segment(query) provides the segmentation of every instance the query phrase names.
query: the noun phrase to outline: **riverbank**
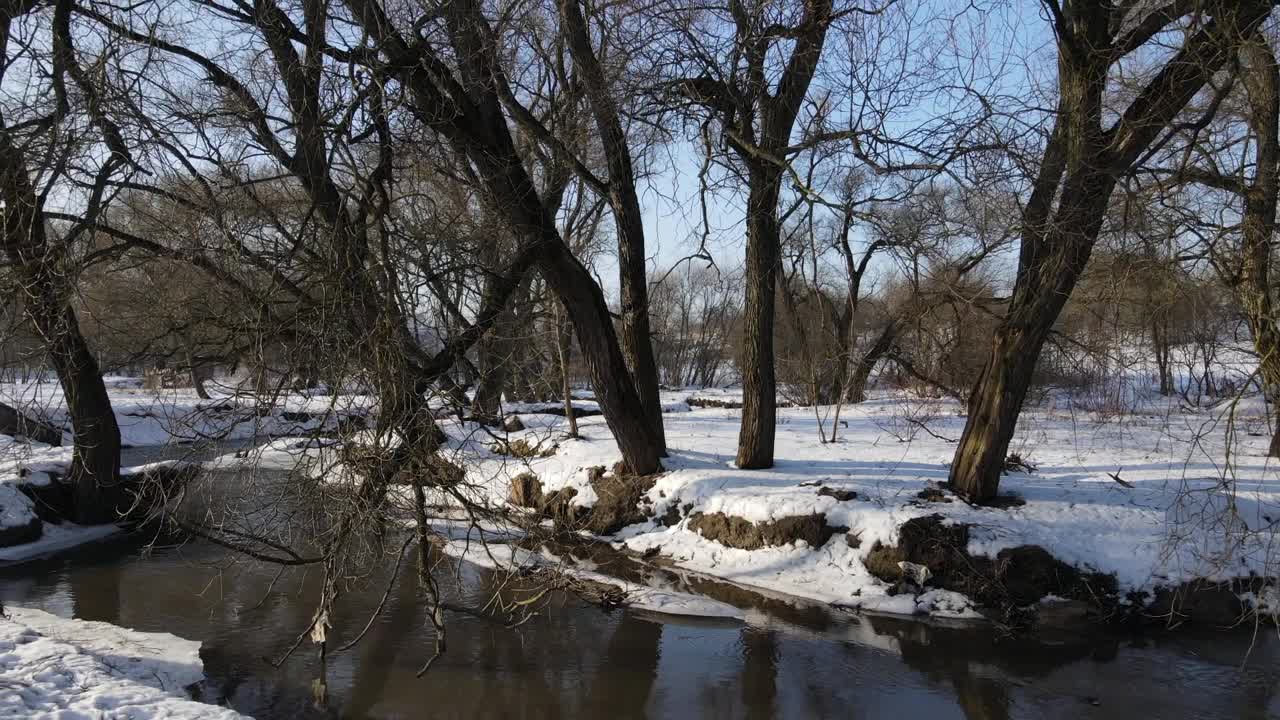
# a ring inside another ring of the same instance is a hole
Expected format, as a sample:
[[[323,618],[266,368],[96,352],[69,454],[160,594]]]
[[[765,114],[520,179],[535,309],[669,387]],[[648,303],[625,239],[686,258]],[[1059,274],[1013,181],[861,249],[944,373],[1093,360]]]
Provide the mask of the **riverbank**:
[[[137,378],[106,378],[113,409],[120,429],[124,459],[121,476],[138,476],[204,460],[198,448],[253,444],[281,437],[295,437],[336,428],[340,418],[367,413],[369,399],[361,394],[317,397],[289,392],[269,401],[227,394],[202,400],[193,389],[145,390]],[[65,399],[59,386],[51,381],[20,384],[0,384],[0,399],[64,431],[61,446],[0,434],[0,565],[24,562],[101,540],[124,530],[120,525],[81,526],[69,521],[73,493],[57,483],[71,465],[73,449]]]
[[[969,506],[946,489],[947,466],[965,421],[957,402],[884,392],[835,416],[833,408],[780,408],[775,468],[744,472],[733,467],[741,396],[732,390],[664,391],[669,450],[664,473],[645,479],[613,475],[618,453],[608,429],[590,399],[578,399],[580,437],[568,438],[563,410],[556,403],[514,404],[505,429],[442,417],[446,453],[465,472],[472,501],[521,515],[539,513],[561,530],[589,534],[643,563],[689,570],[743,585],[866,612],[1018,623],[1038,614],[1092,622],[1118,618],[1224,627],[1274,619],[1278,609],[1276,533],[1280,523],[1280,466],[1266,456],[1266,410],[1254,399],[1197,409],[1159,396],[1134,401],[1126,408],[1084,406],[1053,396],[1022,414],[999,507]],[[201,402],[190,390],[147,391],[118,382],[111,389],[127,444],[163,443],[180,451],[195,439],[216,438],[245,444],[239,450],[200,460],[209,468],[252,467],[287,471],[301,463],[330,483],[348,482],[338,442],[360,442],[359,430],[334,433],[341,420],[369,412],[367,395],[286,395],[269,405],[238,397]],[[46,477],[70,458],[70,449],[11,442],[0,455],[0,492]],[[60,394],[45,384],[13,393],[39,396],[56,421]],[[3,504],[5,517],[21,515],[23,496]]]
[[[197,702],[189,697],[186,688],[205,679],[197,643],[168,634],[137,632],[106,623],[66,619],[35,609],[8,607],[6,617],[0,617],[0,699],[0,717],[108,717],[229,720],[245,717],[230,709]]]
[[[1278,608],[1276,539],[1280,510],[1280,465],[1266,457],[1265,409],[1246,402],[1204,410],[1159,398],[1121,415],[1053,404],[1025,411],[1012,447],[1018,456],[1001,483],[1007,500],[998,507],[971,507],[944,488],[948,464],[964,423],[961,406],[952,401],[882,396],[842,411],[836,442],[823,442],[818,428],[825,409],[780,409],[775,468],[744,472],[733,467],[740,411],[722,408],[667,414],[668,471],[652,479],[615,478],[608,471],[618,458],[606,426],[598,417],[580,420],[581,439],[564,439],[561,420],[518,415],[526,429],[505,434],[506,442],[547,449],[518,459],[465,425],[450,427],[451,447],[464,468],[492,502],[515,501],[653,562],[702,572],[725,580],[870,612],[1008,620],[1009,610],[1053,605],[1057,614],[1136,616],[1173,625],[1189,620],[1218,628],[1274,618]],[[617,517],[616,497],[635,493],[636,511],[620,529],[592,522],[591,513],[601,504],[610,522]],[[957,569],[980,561],[983,567],[966,575]],[[943,532],[910,532],[927,526]]]

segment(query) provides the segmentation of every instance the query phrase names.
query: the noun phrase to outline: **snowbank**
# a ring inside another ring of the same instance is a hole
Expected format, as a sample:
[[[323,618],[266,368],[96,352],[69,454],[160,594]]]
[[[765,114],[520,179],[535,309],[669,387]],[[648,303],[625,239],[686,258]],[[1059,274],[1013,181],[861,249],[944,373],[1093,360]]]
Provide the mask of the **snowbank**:
[[[170,718],[230,719],[245,717],[229,709],[190,701],[184,688],[204,679],[198,652],[200,644],[167,634],[140,633],[105,623],[63,619],[34,609],[8,608],[10,618],[0,620],[0,717],[25,718]]]

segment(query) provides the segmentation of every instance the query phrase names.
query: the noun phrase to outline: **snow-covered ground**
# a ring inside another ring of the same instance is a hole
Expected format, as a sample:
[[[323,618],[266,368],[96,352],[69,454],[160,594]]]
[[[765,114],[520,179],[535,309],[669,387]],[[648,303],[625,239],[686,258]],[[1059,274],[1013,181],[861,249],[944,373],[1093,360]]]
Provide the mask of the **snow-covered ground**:
[[[167,634],[137,632],[105,623],[64,619],[38,610],[9,607],[9,618],[0,618],[0,718],[129,718],[135,720],[192,718],[222,720],[245,717],[232,710],[192,701],[184,688],[205,679],[199,654],[200,644]]]
[[[830,410],[780,409],[774,469],[745,472],[734,467],[740,410],[709,409],[667,414],[668,468],[649,492],[656,520],[626,528],[611,540],[634,550],[660,553],[680,566],[744,584],[868,610],[970,616],[968,605],[953,596],[890,597],[887,585],[869,574],[863,562],[875,543],[897,544],[897,529],[910,518],[933,514],[971,525],[969,553],[992,556],[1003,548],[1036,544],[1076,567],[1116,575],[1121,591],[1148,590],[1196,578],[1225,579],[1250,575],[1277,576],[1280,554],[1275,548],[1280,510],[1280,467],[1265,456],[1268,433],[1262,406],[1255,400],[1227,406],[1210,409],[1181,408],[1176,401],[1154,400],[1123,414],[1083,411],[1061,398],[1024,412],[1012,449],[1037,470],[1005,475],[1001,491],[1021,496],[1027,504],[1007,509],[973,507],[957,500],[925,503],[916,493],[944,480],[964,422],[959,405],[953,401],[884,396],[842,410],[837,443],[821,442],[817,418]],[[552,457],[520,460],[488,453],[469,428],[451,428],[474,481],[486,488],[495,503],[506,497],[511,477],[528,470],[539,476],[545,490],[575,487],[575,502],[590,506],[597,497],[588,482],[587,467],[612,466],[619,456],[601,418],[581,419],[582,440],[563,439],[560,418],[521,416],[528,429],[511,435],[558,448]],[[726,547],[689,529],[689,514],[718,512],[756,522],[817,513],[859,538],[856,549],[839,532],[820,549],[797,544],[748,551]],[[655,522],[674,504],[683,518],[671,528]],[[855,491],[854,501],[818,494],[820,489]]]

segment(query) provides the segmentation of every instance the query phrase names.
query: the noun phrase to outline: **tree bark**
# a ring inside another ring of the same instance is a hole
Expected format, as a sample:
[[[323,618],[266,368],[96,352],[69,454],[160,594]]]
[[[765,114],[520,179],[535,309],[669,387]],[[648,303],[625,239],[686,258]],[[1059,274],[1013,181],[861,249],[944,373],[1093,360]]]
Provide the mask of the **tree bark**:
[[[73,427],[74,447],[72,464],[67,477],[74,484],[76,493],[76,522],[83,524],[106,523],[117,519],[117,510],[114,493],[104,492],[119,482],[121,440],[118,426],[100,370],[81,333],[75,313],[68,307],[62,307],[60,318],[51,322],[48,315],[41,319],[32,318],[48,343],[48,354],[58,376],[65,398]],[[49,315],[58,311],[54,308],[48,308]]]
[[[120,433],[97,362],[84,339],[57,261],[60,254],[49,244],[42,205],[28,175],[24,153],[12,141],[6,129],[0,126],[0,198],[3,202],[3,245],[7,258],[23,288],[25,313],[40,337],[60,383],[73,427],[74,451],[67,478],[75,487],[75,521],[87,524],[115,520],[115,505],[104,501],[104,487],[118,483],[120,460]]]
[[[859,360],[858,364],[853,373],[847,391],[847,398],[850,403],[860,403],[865,401],[869,379],[875,367],[888,352],[896,340],[898,331],[898,324],[896,320],[891,320],[882,330],[875,341]]]
[[[1235,293],[1248,323],[1259,358],[1259,369],[1263,390],[1275,413],[1275,424],[1267,456],[1280,458],[1280,332],[1274,316],[1274,302],[1269,272],[1273,239],[1276,231],[1277,194],[1279,188],[1277,163],[1280,159],[1280,74],[1274,54],[1265,40],[1255,35],[1242,46],[1243,72],[1250,110],[1248,116],[1250,127],[1255,137],[1255,177],[1245,193],[1239,276],[1234,284]]]
[[[562,312],[558,304],[553,304],[553,328],[561,386],[562,400],[566,418],[569,428],[569,437],[577,439],[579,435],[577,420],[574,410],[570,377],[571,331],[569,325],[562,318]]]
[[[500,423],[502,419],[502,400],[504,391],[510,387],[515,346],[515,306],[523,301],[527,286],[527,278],[511,302],[502,312],[492,328],[477,344],[477,368],[479,372],[471,409],[473,417],[479,422],[491,425]]]
[[[743,469],[758,469],[773,467],[776,417],[776,386],[774,352],[774,333],[776,277],[780,260],[780,232],[776,215],[780,184],[780,171],[774,168],[753,167],[750,174],[750,189],[747,210],[747,250],[744,282],[746,287],[743,343],[740,368],[743,388],[743,407],[736,464]]]
[[[1163,396],[1170,396],[1174,392],[1170,356],[1170,346],[1166,319],[1158,314],[1151,319],[1151,337],[1158,370],[1159,393]]]

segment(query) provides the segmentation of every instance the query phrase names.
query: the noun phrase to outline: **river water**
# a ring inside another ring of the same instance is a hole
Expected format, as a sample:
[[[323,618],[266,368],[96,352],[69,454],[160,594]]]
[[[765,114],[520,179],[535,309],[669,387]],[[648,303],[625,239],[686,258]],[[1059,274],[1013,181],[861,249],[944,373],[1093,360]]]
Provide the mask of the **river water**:
[[[202,641],[207,682],[197,689],[198,696],[260,718],[1100,718],[1280,718],[1280,645],[1273,629],[1250,633],[1149,632],[1142,638],[1099,631],[1046,642],[1002,639],[990,628],[956,628],[888,618],[861,617],[702,581],[699,590],[749,610],[748,622],[663,617],[625,610],[605,611],[569,597],[555,597],[530,621],[514,629],[463,614],[448,615],[448,650],[423,678],[415,677],[435,643],[414,572],[402,572],[381,614],[359,645],[321,660],[308,642],[277,668],[273,665],[309,625],[319,574],[250,564],[216,546],[198,541],[142,551],[135,542],[119,540],[39,563],[0,570],[0,601]],[[355,636],[383,597],[385,585],[375,574],[366,588],[343,596],[330,648]],[[453,567],[450,597],[456,603],[478,608],[492,595],[491,575],[468,564]]]

